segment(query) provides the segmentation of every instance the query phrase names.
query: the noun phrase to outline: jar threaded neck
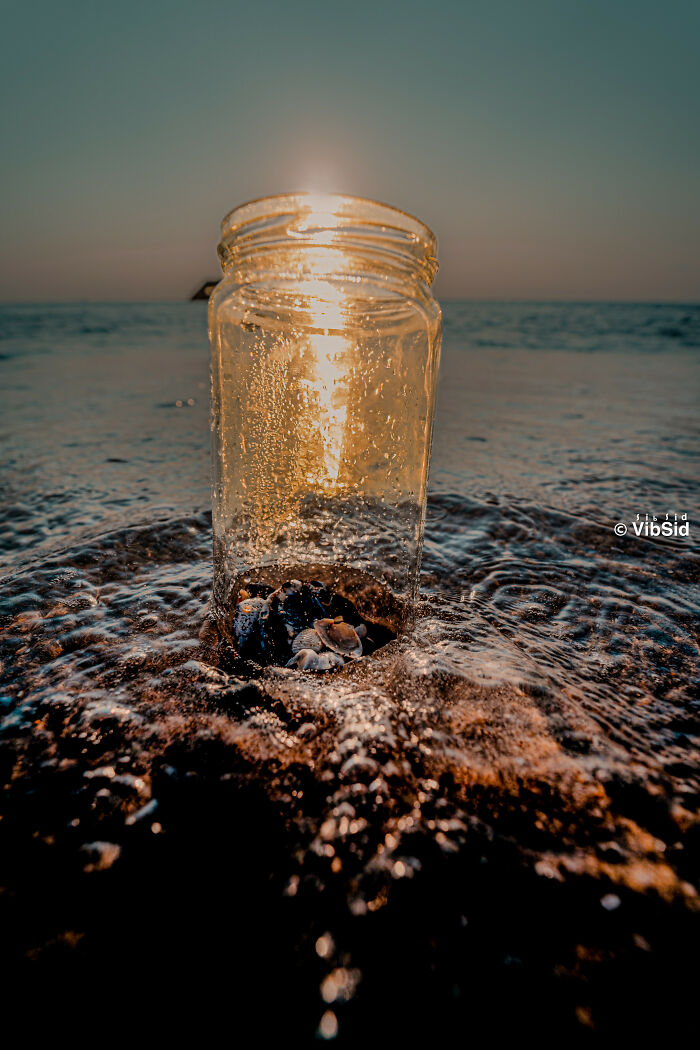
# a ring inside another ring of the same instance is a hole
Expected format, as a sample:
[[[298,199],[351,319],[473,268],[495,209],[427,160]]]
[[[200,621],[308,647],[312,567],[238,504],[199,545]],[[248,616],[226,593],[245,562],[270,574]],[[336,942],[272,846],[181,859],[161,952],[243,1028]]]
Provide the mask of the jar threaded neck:
[[[390,206],[366,199],[338,194],[321,195],[300,193],[262,198],[239,206],[229,213],[222,222],[219,254],[223,272],[243,282],[255,273],[268,272],[320,277],[341,275],[351,279],[369,275],[380,279],[419,280],[430,286],[437,272],[436,239],[428,227],[410,215]]]

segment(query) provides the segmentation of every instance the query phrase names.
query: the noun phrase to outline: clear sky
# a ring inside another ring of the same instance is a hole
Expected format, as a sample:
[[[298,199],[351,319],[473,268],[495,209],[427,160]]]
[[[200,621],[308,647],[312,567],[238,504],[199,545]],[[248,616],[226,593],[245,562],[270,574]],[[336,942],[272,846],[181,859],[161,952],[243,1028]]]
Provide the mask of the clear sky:
[[[215,253],[220,218],[234,205],[252,197],[295,189],[336,190],[382,199],[416,214],[437,232],[440,255],[439,295],[483,298],[700,299],[700,2],[696,0],[368,0],[186,0],[61,0],[2,0],[0,57],[2,161],[0,299],[179,299],[218,270]]]

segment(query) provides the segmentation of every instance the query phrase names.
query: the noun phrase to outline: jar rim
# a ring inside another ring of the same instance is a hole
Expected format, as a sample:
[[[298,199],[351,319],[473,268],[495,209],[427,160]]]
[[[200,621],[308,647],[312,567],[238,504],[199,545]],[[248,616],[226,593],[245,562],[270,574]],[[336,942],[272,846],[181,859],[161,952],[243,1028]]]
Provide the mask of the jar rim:
[[[246,201],[236,206],[225,215],[220,224],[222,236],[234,233],[249,223],[286,214],[292,211],[306,211],[327,215],[335,214],[388,228],[392,227],[420,238],[428,250],[436,251],[437,238],[428,226],[412,214],[389,204],[360,196],[332,192],[328,193],[317,193],[309,191],[287,193],[266,195]]]
[[[330,254],[343,261],[343,265],[361,269],[369,263],[388,280],[401,279],[412,273],[430,285],[437,271],[437,239],[428,226],[413,216],[393,206],[362,197],[337,193],[298,192],[265,196],[244,203],[231,210],[222,220],[219,255],[224,273],[236,266],[241,274],[264,267],[272,257],[285,258],[291,273],[308,273],[336,272],[328,269]]]

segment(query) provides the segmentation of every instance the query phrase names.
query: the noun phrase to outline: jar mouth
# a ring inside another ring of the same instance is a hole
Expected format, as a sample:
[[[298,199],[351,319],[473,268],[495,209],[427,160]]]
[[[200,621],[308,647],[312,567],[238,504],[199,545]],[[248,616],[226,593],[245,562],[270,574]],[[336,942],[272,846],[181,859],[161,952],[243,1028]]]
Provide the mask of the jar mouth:
[[[384,272],[394,268],[405,272],[412,270],[430,285],[437,271],[437,244],[435,236],[428,226],[413,216],[393,206],[362,197],[332,193],[325,194],[301,192],[267,196],[249,201],[235,207],[222,219],[219,252],[223,270],[247,268],[275,253],[293,254],[296,258],[294,268],[304,270],[309,267],[318,274],[320,262],[332,271],[336,265],[352,270],[364,262],[370,270],[374,261]]]

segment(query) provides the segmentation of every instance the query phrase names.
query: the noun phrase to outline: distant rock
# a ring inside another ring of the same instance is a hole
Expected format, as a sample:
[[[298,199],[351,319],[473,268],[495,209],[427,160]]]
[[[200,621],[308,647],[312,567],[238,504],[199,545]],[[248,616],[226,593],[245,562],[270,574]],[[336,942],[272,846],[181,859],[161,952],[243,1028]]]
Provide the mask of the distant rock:
[[[191,301],[202,300],[208,300],[210,296],[219,282],[219,279],[211,279],[204,282],[195,292],[191,297]]]

